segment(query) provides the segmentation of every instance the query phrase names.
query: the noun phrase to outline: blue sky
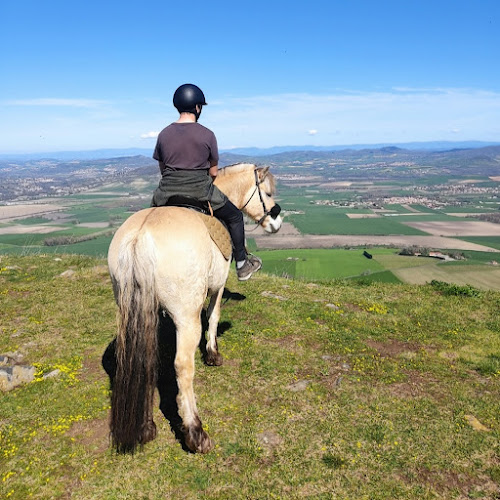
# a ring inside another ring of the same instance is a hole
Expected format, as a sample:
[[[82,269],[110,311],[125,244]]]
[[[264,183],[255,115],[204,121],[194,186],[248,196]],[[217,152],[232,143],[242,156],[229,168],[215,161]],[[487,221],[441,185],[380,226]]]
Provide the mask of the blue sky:
[[[14,153],[132,147],[154,148],[155,134],[178,116],[172,105],[172,94],[181,83],[194,83],[203,88],[208,104],[199,120],[215,132],[221,149],[246,146],[318,145],[445,140],[500,141],[500,0],[393,0],[228,1],[84,1],[27,0],[0,2],[0,153]]]

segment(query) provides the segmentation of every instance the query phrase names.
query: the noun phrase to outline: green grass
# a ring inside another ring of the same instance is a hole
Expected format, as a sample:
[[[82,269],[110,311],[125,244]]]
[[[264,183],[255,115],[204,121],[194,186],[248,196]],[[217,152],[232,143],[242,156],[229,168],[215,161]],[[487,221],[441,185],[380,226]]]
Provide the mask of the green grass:
[[[2,244],[17,245],[23,247],[43,244],[43,241],[54,237],[71,236],[83,236],[95,234],[103,231],[103,229],[88,228],[71,226],[66,229],[43,234],[6,234],[1,236]]]
[[[257,255],[262,258],[264,271],[275,276],[322,282],[337,279],[352,279],[364,283],[378,282],[395,283],[403,282],[424,284],[434,279],[459,284],[469,284],[483,289],[500,290],[500,269],[490,264],[497,254],[470,251],[462,252],[452,250],[451,253],[464,253],[466,260],[445,263],[440,259],[399,255],[399,250],[387,248],[369,248],[368,252],[374,257],[370,260],[363,256],[364,247],[350,250],[338,249],[314,249],[257,251]]]
[[[337,209],[330,207],[315,207],[307,209],[306,215],[289,215],[286,220],[291,222],[302,234],[327,234],[376,235],[398,234],[405,235],[425,235],[426,233],[398,222],[399,218],[393,217],[383,217],[372,219],[350,219],[343,213],[344,209]]]
[[[201,417],[217,448],[206,456],[184,453],[159,409],[154,413],[159,432],[157,439],[133,456],[118,456],[108,448],[108,383],[99,361],[116,328],[112,287],[103,261],[81,256],[41,256],[33,257],[0,257],[0,353],[18,351],[44,372],[59,367],[60,377],[33,383],[1,395],[0,422],[1,498],[122,499],[304,499],[428,499],[497,498],[500,475],[500,336],[500,292],[483,292],[480,297],[447,295],[431,286],[334,281],[329,285],[282,279],[260,273],[241,284],[232,269],[227,288],[243,300],[226,300],[220,318],[229,327],[218,341],[225,365],[217,368],[203,365],[197,352],[195,387]],[[76,271],[72,279],[59,277],[67,269]],[[470,424],[472,416],[483,426],[479,431]]]
[[[28,218],[20,219],[15,220],[15,224],[28,225],[46,224],[50,221],[46,218],[42,217],[26,217]]]
[[[496,236],[472,237],[469,236],[465,237],[460,237],[459,239],[473,243],[483,245],[500,250],[500,236],[494,237]],[[489,254],[492,255],[494,254]]]
[[[370,274],[374,272],[383,271],[384,267],[375,260],[364,257],[363,250],[323,249],[314,249],[310,250],[283,250],[259,251],[258,255],[263,261],[264,269],[269,273],[279,276],[287,276],[300,279],[319,280],[328,280],[356,276],[363,274]]]
[[[457,218],[452,216],[447,215],[443,213],[437,213],[435,211],[431,212],[424,212],[422,215],[418,214],[415,215],[405,214],[396,217],[397,221],[402,223],[415,222],[429,222],[440,221],[457,222]]]
[[[25,245],[0,245],[0,252],[10,255],[24,255],[57,254],[61,253],[99,257],[106,257],[112,236],[108,235],[104,235],[82,242],[67,245],[47,246],[33,243],[33,241],[27,240]],[[48,238],[51,235],[44,235]]]
[[[361,284],[382,283],[401,283],[401,280],[391,271],[387,270],[385,271],[381,271],[351,278],[349,278]]]
[[[473,206],[467,206],[463,207],[459,206],[448,206],[450,207],[445,207],[440,210],[446,213],[478,213],[478,214],[486,212],[494,211],[498,209],[497,207],[493,208],[486,206],[479,206],[481,207]]]

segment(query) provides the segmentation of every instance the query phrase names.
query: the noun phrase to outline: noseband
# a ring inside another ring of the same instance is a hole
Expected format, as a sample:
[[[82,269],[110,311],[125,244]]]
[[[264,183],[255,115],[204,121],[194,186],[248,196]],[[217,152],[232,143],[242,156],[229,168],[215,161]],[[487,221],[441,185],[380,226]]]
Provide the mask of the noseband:
[[[277,203],[268,211],[265,205],[260,187],[261,182],[259,182],[257,171],[255,168],[254,172],[255,180],[255,188],[250,197],[240,210],[242,210],[247,206],[253,197],[256,191],[258,192],[261,204],[262,204],[264,215],[257,221],[257,225],[261,225],[264,220],[267,216],[271,216],[272,219],[276,219],[281,211],[281,207]]]

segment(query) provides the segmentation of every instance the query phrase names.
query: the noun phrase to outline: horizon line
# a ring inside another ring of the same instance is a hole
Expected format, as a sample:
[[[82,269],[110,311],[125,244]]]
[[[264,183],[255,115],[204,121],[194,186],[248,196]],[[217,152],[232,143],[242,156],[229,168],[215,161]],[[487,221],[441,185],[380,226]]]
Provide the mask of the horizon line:
[[[345,149],[365,147],[386,147],[402,145],[410,146],[448,144],[459,144],[500,145],[500,140],[494,141],[475,139],[452,141],[454,140],[441,140],[437,139],[428,141],[409,141],[399,142],[393,141],[366,143],[366,142],[346,144],[319,145],[307,144],[294,145],[290,144],[284,145],[277,145],[265,147],[255,146],[237,146],[225,147],[218,149],[222,153],[229,153],[239,150],[248,150],[265,151],[281,149],[285,152],[288,150],[312,151],[320,149],[340,148]],[[40,151],[24,152],[0,152],[0,157],[35,156],[57,154],[86,154],[103,152],[124,151],[131,151],[135,150],[146,151],[153,150],[154,148],[143,147],[139,146],[131,146],[127,147],[101,147],[85,149],[67,149]]]

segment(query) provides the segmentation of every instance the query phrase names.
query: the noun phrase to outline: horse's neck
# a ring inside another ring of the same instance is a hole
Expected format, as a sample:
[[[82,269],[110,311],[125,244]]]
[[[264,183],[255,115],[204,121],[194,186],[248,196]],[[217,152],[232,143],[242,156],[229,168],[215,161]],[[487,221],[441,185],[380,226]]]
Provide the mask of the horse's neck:
[[[239,208],[243,206],[245,202],[244,197],[249,188],[249,182],[245,182],[247,176],[242,173],[240,175],[228,174],[217,176],[214,182],[217,187],[229,198],[231,202]]]

